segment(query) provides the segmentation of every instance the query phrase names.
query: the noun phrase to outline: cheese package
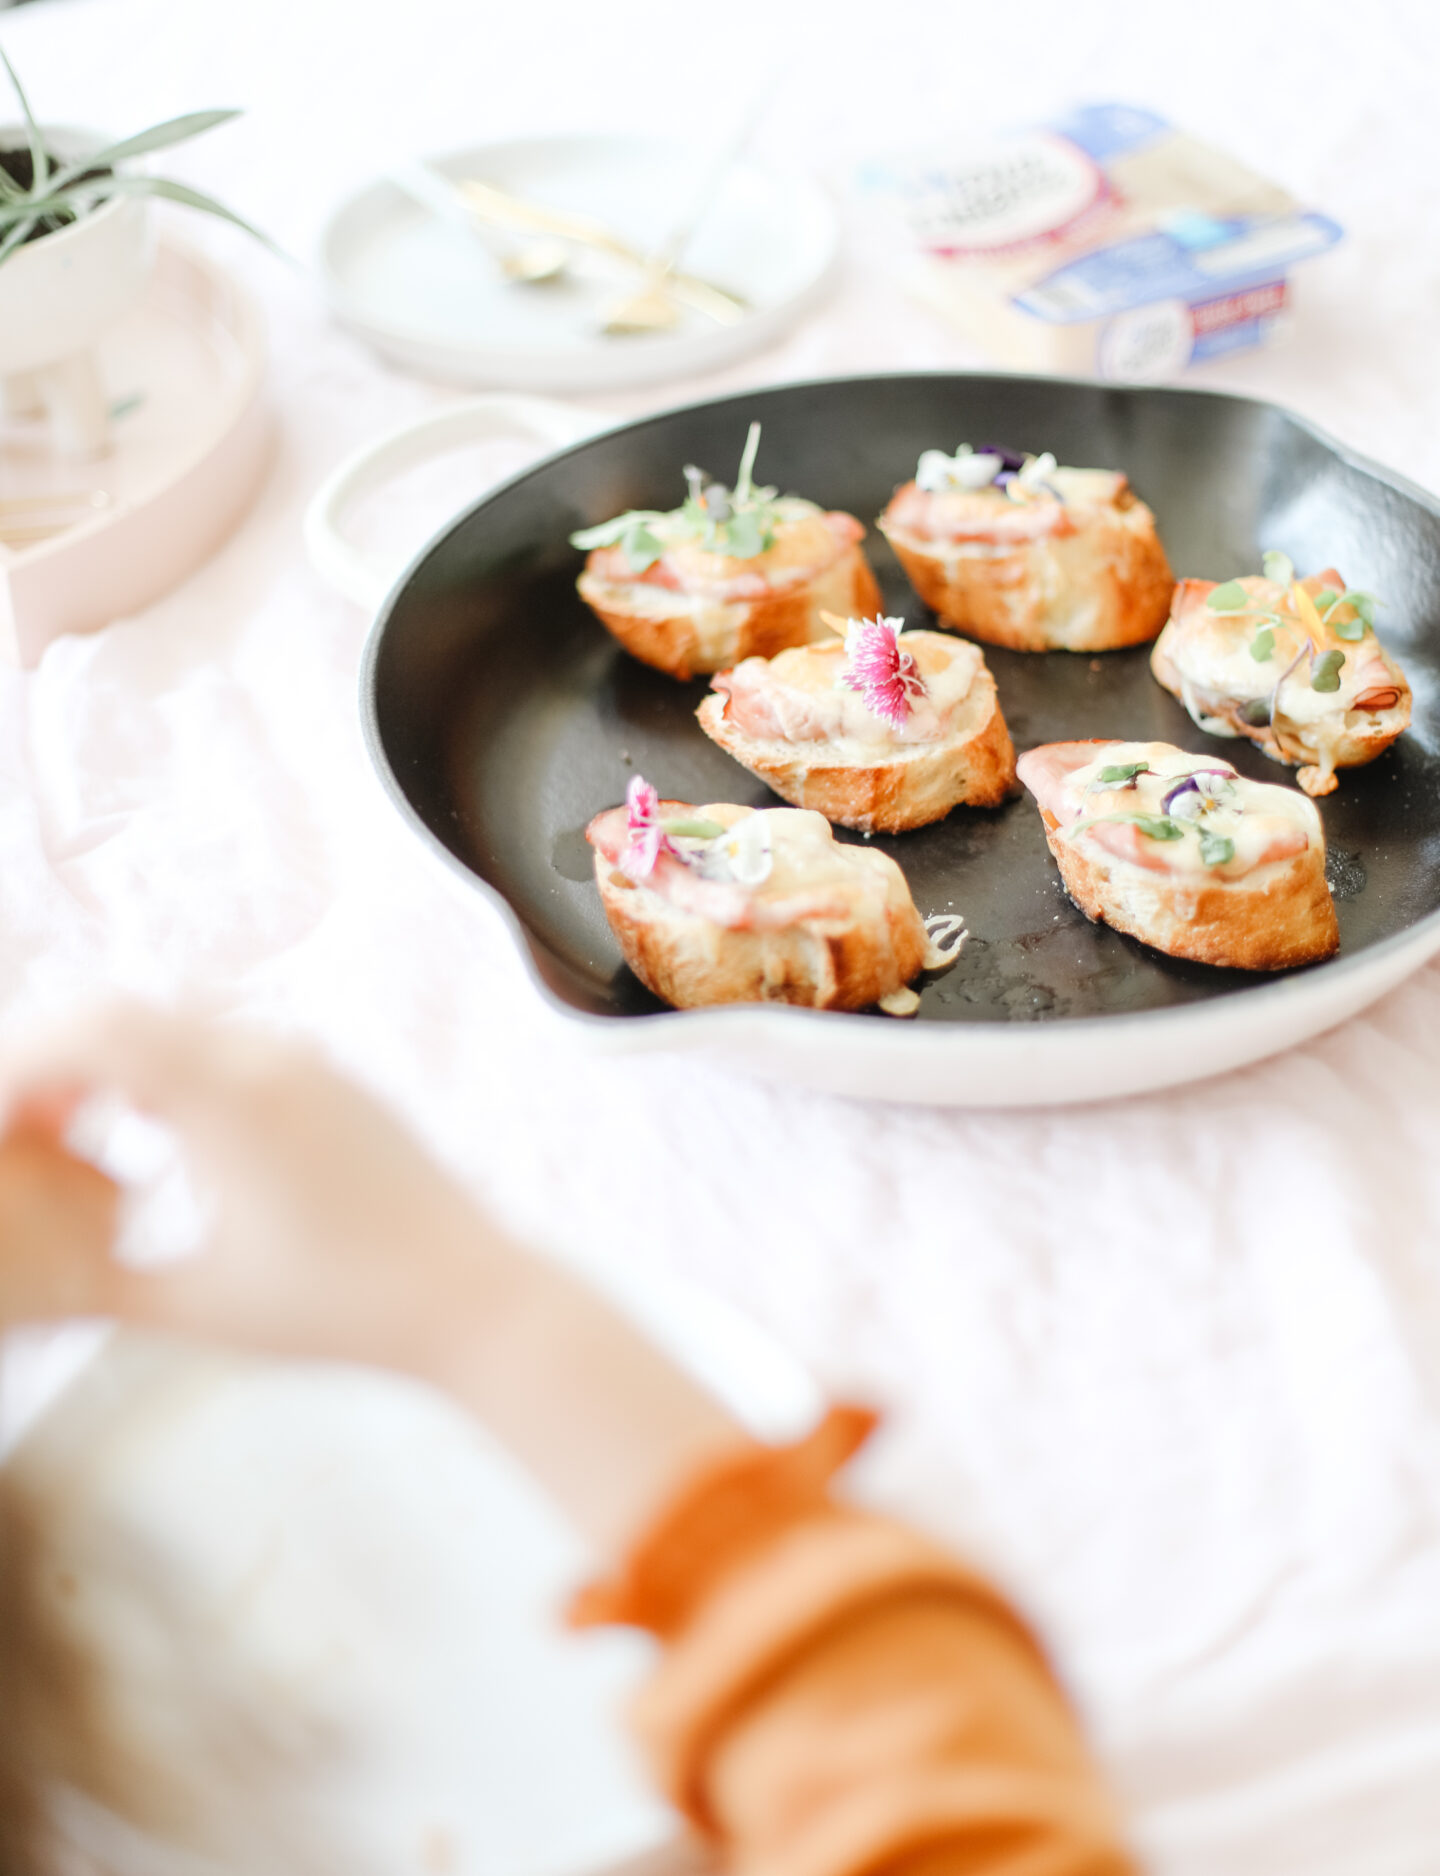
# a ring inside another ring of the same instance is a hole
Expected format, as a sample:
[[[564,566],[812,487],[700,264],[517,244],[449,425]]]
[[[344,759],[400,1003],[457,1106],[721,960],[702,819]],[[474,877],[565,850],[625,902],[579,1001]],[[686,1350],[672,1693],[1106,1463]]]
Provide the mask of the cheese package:
[[[916,290],[996,362],[1005,366],[1137,382],[1171,379],[1190,364],[1264,343],[1284,321],[1292,300],[1291,268],[1331,247],[1342,235],[1336,222],[1303,208],[1284,190],[1145,109],[1111,104],[1082,107],[1056,123],[1003,136],[983,145],[877,160],[866,166],[861,182],[898,210],[908,235]]]

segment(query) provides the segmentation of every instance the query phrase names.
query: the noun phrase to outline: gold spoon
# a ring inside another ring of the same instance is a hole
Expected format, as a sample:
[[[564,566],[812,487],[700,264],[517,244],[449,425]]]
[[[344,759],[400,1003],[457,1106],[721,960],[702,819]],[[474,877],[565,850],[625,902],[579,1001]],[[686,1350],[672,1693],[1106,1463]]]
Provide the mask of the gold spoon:
[[[493,226],[517,233],[545,233],[607,254],[649,275],[653,260],[602,222],[526,200],[493,184],[468,178],[454,185],[476,216]],[[667,273],[666,289],[671,297],[722,324],[736,323],[749,309],[749,302],[742,296],[696,276],[672,270]]]
[[[389,181],[438,218],[463,227],[467,233],[483,242],[506,278],[518,284],[537,285],[559,280],[568,265],[568,252],[563,243],[555,239],[533,240],[518,246],[494,241],[464,194],[465,187],[421,159],[401,166],[391,172]]]

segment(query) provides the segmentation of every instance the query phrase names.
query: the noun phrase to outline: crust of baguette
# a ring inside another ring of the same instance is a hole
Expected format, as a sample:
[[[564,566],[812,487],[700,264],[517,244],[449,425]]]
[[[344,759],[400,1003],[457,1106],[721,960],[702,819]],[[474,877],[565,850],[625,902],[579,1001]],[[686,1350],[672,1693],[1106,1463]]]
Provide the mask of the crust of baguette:
[[[1047,840],[1070,898],[1092,921],[1103,922],[1168,954],[1212,965],[1255,971],[1277,971],[1330,958],[1339,947],[1338,921],[1325,877],[1325,848],[1314,845],[1287,860],[1266,865],[1235,881],[1194,884],[1163,879],[1100,852],[1082,850],[1064,838],[1053,815],[1041,808]]]
[[[930,941],[898,865],[880,906],[858,907],[846,918],[812,918],[775,930],[730,930],[695,912],[677,908],[661,894],[629,879],[597,849],[593,869],[603,908],[630,970],[657,996],[679,1009],[739,1003],[773,1003],[849,1011],[864,1009],[905,988],[926,965]],[[711,815],[724,811],[664,802],[665,812]]]
[[[702,701],[696,716],[706,734],[783,799],[799,807],[816,810],[833,823],[866,832],[899,833],[938,821],[958,805],[998,807],[1015,788],[1015,752],[991,673],[982,666],[970,688],[982,701],[977,724],[940,742],[897,746],[882,759],[866,763],[825,760],[826,744],[747,736],[728,721],[724,696],[713,692]]]
[[[889,508],[878,522],[920,597],[946,625],[981,642],[1014,650],[1099,652],[1153,641],[1166,622],[1175,580],[1148,506],[1136,500],[1125,507],[1094,509],[1080,518],[1075,533],[1019,543],[982,554],[966,553],[921,537],[888,521]]]
[[[589,561],[577,584],[579,593],[611,633],[636,659],[682,680],[713,673],[752,655],[769,657],[789,647],[827,640],[833,635],[820,616],[827,610],[845,617],[867,617],[882,611],[882,598],[874,576],[858,544],[849,545],[809,581],[766,594],[763,598],[713,605],[701,616],[683,605],[668,611],[657,605],[652,611],[633,602],[665,593],[665,589],[637,582],[627,584],[603,580],[593,573]]]

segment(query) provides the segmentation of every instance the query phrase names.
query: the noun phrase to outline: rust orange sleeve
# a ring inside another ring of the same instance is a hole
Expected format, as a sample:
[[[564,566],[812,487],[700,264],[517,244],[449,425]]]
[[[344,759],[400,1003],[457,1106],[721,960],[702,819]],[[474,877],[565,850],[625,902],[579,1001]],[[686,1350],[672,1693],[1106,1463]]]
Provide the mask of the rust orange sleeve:
[[[633,1727],[662,1788],[740,1876],[1127,1876],[1135,1875],[1114,1811],[1044,1654],[1023,1621],[985,1580],[903,1525],[846,1507],[829,1495],[829,1479],[870,1432],[873,1417],[842,1407],[806,1440],[788,1448],[743,1447],[692,1477],[642,1534],[613,1578],[582,1593],[572,1614],[578,1623],[617,1622],[650,1629],[666,1648],[632,1712]]]

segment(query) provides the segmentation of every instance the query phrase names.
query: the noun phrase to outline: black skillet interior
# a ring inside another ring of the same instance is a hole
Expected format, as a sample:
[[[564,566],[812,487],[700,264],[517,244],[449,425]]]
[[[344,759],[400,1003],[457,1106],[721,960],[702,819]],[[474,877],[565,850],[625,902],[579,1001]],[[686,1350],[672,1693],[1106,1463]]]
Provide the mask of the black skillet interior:
[[[624,968],[600,910],[582,830],[593,813],[620,800],[636,771],[672,798],[776,805],[769,791],[704,738],[692,716],[706,683],[679,684],[629,659],[591,616],[573,590],[582,557],[566,543],[571,531],[631,507],[668,508],[682,498],[684,462],[731,480],[750,420],[764,423],[757,478],[872,522],[923,448],[996,441],[1072,463],[1122,468],[1155,512],[1176,573],[1219,578],[1257,569],[1262,548],[1285,550],[1306,573],[1334,563],[1347,581],[1381,596],[1380,634],[1403,661],[1416,695],[1413,730],[1373,766],[1344,773],[1339,791],[1322,802],[1345,959],[1440,908],[1440,763],[1435,740],[1440,644],[1440,504],[1343,453],[1276,407],[1210,393],[939,373],[784,385],[667,413],[580,446],[509,483],[454,522],[413,567],[378,624],[369,669],[370,732],[389,782],[431,835],[507,900],[521,922],[540,975],[560,999],[583,1013],[637,1017],[663,1007]],[[1139,1011],[1240,992],[1261,979],[1170,959],[1083,917],[1064,896],[1028,795],[996,811],[957,810],[936,826],[877,842],[901,864],[921,912],[962,911],[972,934],[957,967],[923,987],[922,1020],[1027,1021]],[[1205,738],[1149,674],[1147,648],[1101,655],[987,653],[1017,748],[1077,737],[1160,738],[1223,755],[1260,780],[1290,779],[1250,746]],[[881,536],[865,542],[891,612],[930,625]]]

